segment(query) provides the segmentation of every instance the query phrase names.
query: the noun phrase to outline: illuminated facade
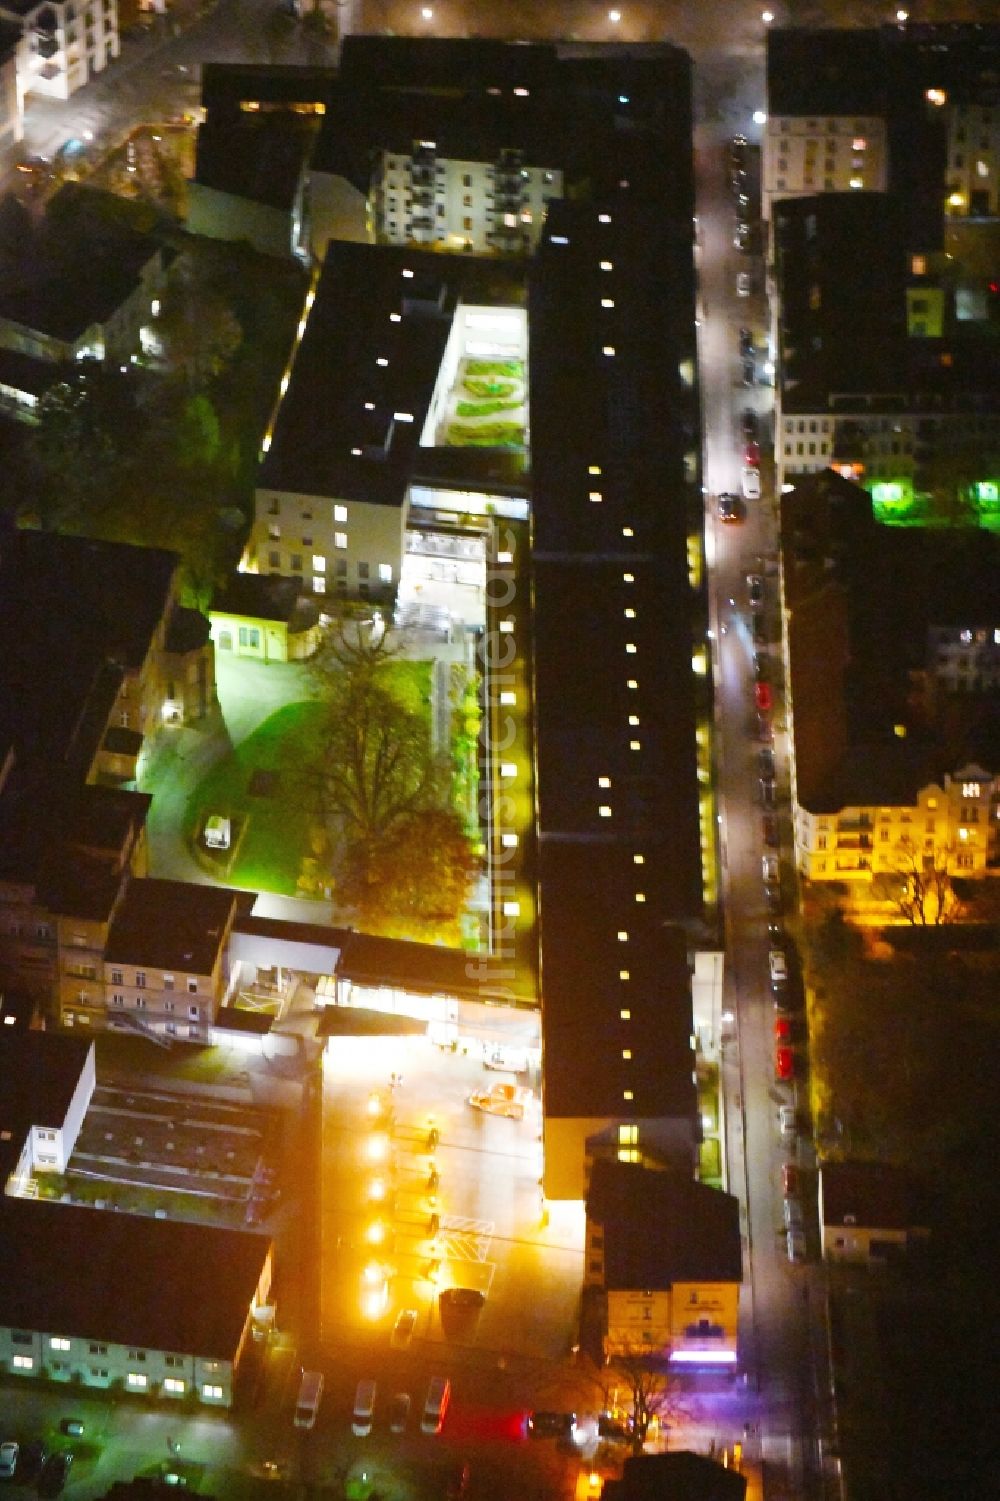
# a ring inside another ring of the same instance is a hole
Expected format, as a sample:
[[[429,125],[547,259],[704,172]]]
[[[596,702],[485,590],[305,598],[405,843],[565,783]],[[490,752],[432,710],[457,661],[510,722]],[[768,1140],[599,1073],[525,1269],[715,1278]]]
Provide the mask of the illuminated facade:
[[[604,1295],[604,1351],[607,1358],[644,1356],[669,1360],[673,1365],[732,1366],[736,1363],[742,1259],[737,1197],[669,1172],[658,1172],[622,1162],[603,1161],[595,1165],[587,1197],[584,1288]]]
[[[18,61],[18,86],[22,94],[33,92],[48,97],[65,100],[104,69],[120,52],[117,0],[1,0],[0,14],[22,23],[22,38]]]
[[[801,874],[811,880],[868,880],[879,874],[903,874],[921,868],[945,869],[951,875],[973,879],[1000,872],[1000,779],[974,765],[920,789],[911,803],[845,807],[831,812],[813,812],[798,804],[793,805],[793,828],[796,864]]]
[[[237,1371],[254,1334],[255,1315],[267,1305],[273,1272],[273,1245],[264,1235],[92,1208],[7,1197],[0,1204],[0,1256],[6,1272],[0,1283],[0,1370],[9,1378],[35,1379],[225,1409],[232,1406]],[[170,1286],[185,1289],[178,1297],[164,1294]]]
[[[762,212],[770,220],[772,203],[776,200],[826,193],[860,192],[884,192],[888,177],[888,152],[884,120],[871,116],[841,116],[813,118],[807,116],[769,115],[763,140],[762,161]]]

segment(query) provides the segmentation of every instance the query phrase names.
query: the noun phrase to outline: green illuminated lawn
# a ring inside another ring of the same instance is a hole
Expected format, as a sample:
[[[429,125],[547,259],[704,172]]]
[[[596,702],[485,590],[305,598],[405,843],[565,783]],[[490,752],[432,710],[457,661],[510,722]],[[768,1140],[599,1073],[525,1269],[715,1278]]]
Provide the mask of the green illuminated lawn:
[[[312,752],[325,709],[318,701],[305,701],[284,706],[266,720],[224,760],[210,770],[189,801],[185,829],[188,839],[192,839],[202,817],[212,813],[241,814],[247,819],[247,827],[229,875],[230,884],[294,896],[303,855],[308,853],[310,818],[301,773]],[[278,779],[274,795],[267,797],[252,796],[249,789],[254,772],[277,771]]]
[[[188,802],[184,833],[191,845],[208,815],[241,816],[247,823],[226,880],[229,885],[287,895],[309,894],[300,883],[304,860],[315,854],[311,838],[323,824],[312,804],[305,769],[318,758],[316,742],[327,710],[318,699],[285,705],[266,720],[225,759],[209,770]],[[394,695],[414,713],[429,717],[432,663],[424,661],[392,660],[379,669]],[[277,772],[277,781],[270,796],[255,796],[250,789],[256,772]]]

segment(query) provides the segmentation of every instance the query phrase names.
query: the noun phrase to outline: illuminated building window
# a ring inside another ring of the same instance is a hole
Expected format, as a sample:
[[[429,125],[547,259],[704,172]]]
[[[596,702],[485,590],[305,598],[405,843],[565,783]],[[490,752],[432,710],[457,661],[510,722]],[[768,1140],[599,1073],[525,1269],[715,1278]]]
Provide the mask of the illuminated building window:
[[[513,763],[501,763],[500,772],[501,777],[510,779],[516,777],[517,773],[517,766]]]
[[[627,942],[629,936],[627,930],[618,930],[617,937],[619,942]]]
[[[634,575],[630,572],[625,572],[623,575],[623,582],[630,583],[634,582]]]
[[[186,1388],[186,1383],[176,1378],[170,1377],[164,1379],[163,1386],[165,1392],[177,1395],[182,1395]]]
[[[130,1389],[137,1390],[144,1390],[148,1385],[148,1377],[143,1373],[129,1372],[127,1375],[127,1384]]]
[[[626,526],[622,528],[622,535],[626,538],[632,538],[634,535],[634,530],[630,527]]]
[[[504,619],[499,622],[499,631],[504,634],[512,633],[514,629],[514,621],[511,619]]]
[[[624,981],[628,981],[630,977],[630,971],[626,969],[621,969],[619,972],[619,976],[620,980]]]
[[[348,539],[346,533],[338,531],[334,534],[335,547],[342,550],[346,549],[348,545]]]
[[[634,643],[628,642],[630,643],[626,643],[626,654],[636,654],[637,648]]]
[[[634,854],[633,859],[633,864],[640,865],[644,864],[644,856],[641,854]]]
[[[624,611],[625,618],[630,619],[636,618],[636,610],[632,607],[626,607]]]
[[[630,740],[629,745],[632,752],[641,750],[641,742],[638,740]]]
[[[34,1366],[34,1359],[30,1356],[14,1355],[11,1360],[11,1365],[14,1370],[32,1370]]]
[[[638,903],[645,903],[646,898],[645,894],[641,892],[637,892],[635,895],[635,901]]]
[[[54,1350],[68,1352],[71,1348],[71,1340],[61,1337],[52,1337],[50,1340],[50,1348]]]
[[[620,1012],[620,1019],[627,1021],[631,1019],[631,1011],[628,1009],[622,1009]]]
[[[598,780],[599,787],[605,788],[609,788],[611,784],[610,778],[606,776],[601,776]]]
[[[501,705],[512,705],[516,704],[516,695],[513,691],[505,690],[499,694],[499,701]]]
[[[214,1384],[203,1384],[202,1389],[202,1397],[207,1400],[214,1399],[221,1399],[223,1394],[222,1386]]]
[[[504,833],[501,837],[501,842],[502,846],[510,848],[516,847],[518,843],[518,836],[513,833]]]
[[[623,1060],[628,1061],[632,1059],[632,1049],[623,1049],[621,1055]]]
[[[631,1090],[623,1090],[623,1099],[626,1101],[630,1101],[634,1100],[634,1092]]]
[[[609,818],[612,816],[612,810],[610,805],[599,805],[599,816]]]
[[[503,915],[507,916],[516,917],[520,915],[520,904],[516,901],[507,901],[503,903]]]
[[[626,1146],[634,1146],[638,1144],[638,1126],[635,1124],[621,1124],[618,1128],[618,1135],[619,1145]]]
[[[601,466],[596,464],[592,464],[588,466],[588,473],[593,476],[598,476],[602,473]]]
[[[609,309],[613,309],[615,305],[614,300],[610,298],[601,298],[601,304],[602,308]]]
[[[633,691],[637,690],[638,686],[637,680],[633,679],[627,679],[627,688]]]
[[[602,352],[605,356],[614,357],[616,351],[614,346],[610,345],[602,346]]]
[[[602,502],[603,498],[602,492],[594,490],[589,492],[589,500],[594,503],[598,503]]]
[[[631,713],[628,717],[628,722],[630,726],[638,726],[640,723],[640,716]]]
[[[613,263],[609,260],[602,260],[600,263],[600,269],[605,272],[611,272],[613,269]]]

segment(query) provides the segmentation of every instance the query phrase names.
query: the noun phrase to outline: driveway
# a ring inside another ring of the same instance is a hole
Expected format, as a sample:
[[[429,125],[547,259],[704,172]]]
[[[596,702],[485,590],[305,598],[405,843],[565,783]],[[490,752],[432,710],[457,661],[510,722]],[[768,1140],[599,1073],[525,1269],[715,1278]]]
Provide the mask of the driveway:
[[[217,689],[220,709],[196,727],[165,727],[143,768],[138,788],[153,795],[147,827],[151,876],[211,884],[212,879],[192,857],[182,833],[187,802],[209,769],[252,734],[274,711],[311,695],[308,671],[299,664],[265,664],[221,655],[216,656]]]

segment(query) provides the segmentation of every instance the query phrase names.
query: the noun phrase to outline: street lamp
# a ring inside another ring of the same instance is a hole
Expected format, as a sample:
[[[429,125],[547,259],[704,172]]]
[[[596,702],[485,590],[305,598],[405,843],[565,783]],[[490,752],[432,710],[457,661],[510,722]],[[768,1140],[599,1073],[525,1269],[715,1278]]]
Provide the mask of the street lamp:
[[[427,22],[432,21],[434,13],[432,7],[428,6],[424,6],[421,10],[422,19]]]
[[[611,24],[618,24],[621,20],[621,10],[614,8],[608,11],[608,19]]]
[[[764,10],[761,15],[761,21],[764,26],[770,26],[774,21],[775,17],[773,12],[769,10]]]
[[[909,18],[909,13],[907,9],[903,8],[898,8],[895,13],[895,19],[900,25],[904,25]]]
[[[767,112],[759,109],[754,111],[753,116],[753,122],[757,125],[762,125],[766,123],[767,119]]]

